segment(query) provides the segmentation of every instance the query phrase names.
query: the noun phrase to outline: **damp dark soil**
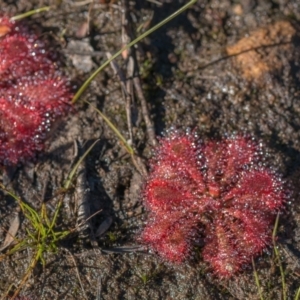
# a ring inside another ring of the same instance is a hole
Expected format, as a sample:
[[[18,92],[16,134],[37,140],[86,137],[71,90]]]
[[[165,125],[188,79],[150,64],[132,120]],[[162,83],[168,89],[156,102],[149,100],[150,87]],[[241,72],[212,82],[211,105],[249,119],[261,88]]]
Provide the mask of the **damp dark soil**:
[[[262,142],[268,154],[267,160],[285,179],[290,198],[280,218],[277,245],[285,274],[285,291],[283,287],[278,264],[271,247],[255,260],[263,299],[294,299],[300,284],[300,208],[299,190],[300,160],[300,2],[284,0],[253,0],[229,1],[201,0],[188,10],[134,47],[137,58],[142,91],[146,99],[157,137],[172,126],[197,128],[199,135],[205,137],[246,131]],[[91,84],[87,91],[75,105],[75,111],[60,124],[51,137],[46,152],[38,155],[36,159],[13,170],[6,170],[2,180],[20,197],[38,210],[45,200],[50,216],[55,209],[57,195],[76,159],[76,144],[79,157],[95,140],[100,139],[80,167],[84,175],[79,175],[65,198],[57,225],[59,229],[73,229],[78,222],[77,204],[84,198],[91,214],[98,212],[89,222],[89,227],[81,225],[80,230],[58,244],[57,252],[45,254],[45,264],[38,263],[22,288],[18,299],[206,299],[260,299],[260,293],[250,266],[229,280],[221,280],[211,274],[211,270],[201,259],[201,247],[198,256],[179,266],[167,263],[146,249],[135,251],[138,242],[136,238],[146,219],[147,213],[142,205],[141,192],[142,178],[122,144],[114,133],[94,109],[99,108],[117,127],[129,141],[126,113],[126,99],[118,76],[109,65]],[[0,0],[1,14],[16,15],[45,5],[54,5],[50,11],[37,14],[27,19],[28,24],[39,31],[42,39],[46,40],[61,53],[64,69],[77,87],[107,58],[107,53],[114,53],[124,45],[124,36],[137,36],[166,17],[187,2],[179,0],[93,1]],[[20,283],[29,265],[35,249],[26,249],[0,261],[0,294],[4,295],[10,288],[12,294]],[[152,141],[148,133],[140,98],[135,94],[131,104],[133,140],[132,144],[145,161],[151,156]],[[15,201],[10,197],[0,194],[0,241],[2,245],[17,208]],[[20,239],[25,236],[29,221],[23,217],[16,237]],[[125,73],[129,65],[125,53],[115,61]],[[82,100],[88,100],[93,106],[86,105]]]

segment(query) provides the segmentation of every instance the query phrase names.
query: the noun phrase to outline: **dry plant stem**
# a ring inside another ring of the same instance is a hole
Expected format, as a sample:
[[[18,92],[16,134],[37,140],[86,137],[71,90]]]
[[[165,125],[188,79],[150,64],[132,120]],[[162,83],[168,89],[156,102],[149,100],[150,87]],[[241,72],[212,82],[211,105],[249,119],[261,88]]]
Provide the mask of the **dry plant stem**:
[[[74,211],[71,210],[70,204],[72,201],[72,197],[73,193],[68,193],[66,188],[63,188],[61,192],[63,194],[64,194],[63,198],[63,202],[65,207],[67,210],[67,214],[68,218],[72,218],[70,217],[72,216]],[[78,141],[75,139],[73,142],[73,153],[71,162],[69,168],[67,179],[68,180],[71,173],[74,168],[75,164],[78,162],[79,156]]]
[[[79,283],[85,299],[88,299],[87,295],[83,286],[80,275],[76,261],[74,257],[70,251],[66,248],[62,248],[66,251],[64,252],[67,252],[71,258],[73,262],[75,267],[76,273],[78,280]]]
[[[141,103],[141,107],[144,120],[146,125],[147,131],[149,138],[150,142],[152,146],[156,146],[157,144],[153,123],[149,115],[149,111],[147,105],[147,103],[142,90],[141,86],[141,82],[139,77],[135,77],[133,80],[134,86],[136,90],[137,94],[137,96],[139,99]]]
[[[7,295],[9,294],[12,289],[14,285],[15,284],[10,284],[10,285],[4,295],[1,296],[0,300],[6,300],[7,299]]]
[[[134,144],[132,129],[132,116],[131,109],[134,98],[133,85],[132,80],[134,73],[134,66],[131,57],[128,57],[128,53],[130,53],[131,49],[127,49],[129,50],[122,53],[123,59],[127,60],[126,73],[126,79],[124,95],[125,99],[126,106],[126,110],[128,129],[131,142]],[[126,33],[126,29],[128,22],[126,18],[127,14],[127,10],[123,8],[122,11],[122,45],[126,45],[130,40]]]
[[[90,222],[85,220],[89,219],[90,214],[89,197],[89,189],[87,184],[86,173],[86,168],[83,162],[79,165],[79,166],[77,170],[76,193],[76,200],[77,214],[76,227],[79,232],[85,234],[87,231],[91,226]],[[81,145],[80,148],[82,148]]]
[[[87,34],[91,33],[90,32],[90,19],[92,8],[93,10],[94,1],[92,1],[89,6],[87,20],[88,27],[87,30]]]
[[[126,84],[126,79],[124,74],[122,70],[117,63],[118,62],[112,61],[111,64],[110,64],[115,74],[118,75],[122,89],[124,99],[125,97],[126,109],[127,123],[128,127],[129,137],[132,144],[133,142],[132,126],[131,107],[131,102],[132,92],[131,94],[129,90],[128,92],[128,84],[127,84]],[[108,58],[108,60],[111,56],[111,55],[108,51],[106,54]]]
[[[100,249],[105,253],[131,253],[140,252],[145,250],[145,247],[140,245],[130,245],[128,246],[116,247],[108,249]]]
[[[95,241],[95,237],[93,228],[92,228],[90,220],[95,216],[103,210],[100,210],[91,215],[90,212],[89,189],[86,177],[86,169],[83,163],[81,163],[77,170],[78,175],[77,176],[75,195],[77,211],[77,215],[76,226],[73,233],[79,233],[82,237],[89,236],[93,247],[97,247],[97,243]],[[76,147],[77,151],[78,149],[77,145]],[[89,150],[85,153],[87,153],[91,150]]]
[[[145,178],[148,176],[148,173],[145,162],[144,161],[141,157],[136,155],[132,155],[132,160],[135,167],[140,174]]]
[[[125,99],[126,107],[127,121],[129,134],[132,144],[134,143],[133,136],[132,114],[131,107],[132,107],[133,99],[133,86],[132,82],[133,70],[133,66],[131,56],[128,61],[127,68],[127,77],[126,88]]]
[[[39,253],[37,252],[33,257],[33,258],[30,263],[30,265],[27,270],[26,273],[23,278],[21,282],[18,286],[18,287],[11,298],[10,296],[10,299],[13,300],[17,298],[22,288],[27,281],[32,272],[36,265],[38,261],[38,259]]]
[[[153,146],[157,145],[157,142],[153,123],[150,117],[149,110],[147,104],[147,102],[141,87],[141,83],[139,75],[138,64],[134,48],[130,48],[128,52],[128,60],[130,65],[131,77],[129,78],[133,78],[133,82],[134,88],[136,92],[137,97],[140,101],[142,113],[144,119],[149,140],[151,145]],[[128,0],[123,0],[124,19],[124,23],[125,23],[125,18],[128,25],[130,18],[128,11]],[[126,26],[124,24],[123,28],[125,29],[126,35],[125,39],[125,33],[123,33],[123,39],[129,40],[134,35],[130,31],[130,26]]]
[[[102,212],[102,209],[95,212],[95,213],[91,215],[85,220],[82,221],[84,222],[86,222],[90,221],[90,220],[101,212]]]
[[[99,275],[98,280],[97,287],[97,291],[96,300],[101,300],[102,283],[101,278]]]
[[[131,57],[130,57],[128,61],[129,68],[128,66],[127,72],[131,76],[127,78],[127,83],[123,72],[116,62],[111,62],[111,66],[114,71],[118,76],[119,80],[120,80],[123,93],[125,95],[126,111],[127,118],[128,128],[129,133],[131,142],[133,143],[132,123],[131,110],[131,106],[133,94],[132,87],[132,77],[134,67],[133,66],[133,61]],[[137,170],[142,176],[146,177],[148,173],[147,170],[146,166],[142,159],[133,152],[132,151],[131,156],[134,165]],[[110,53],[107,53],[107,56],[110,57]],[[110,123],[107,124],[114,130],[109,124]]]
[[[125,51],[146,37],[179,15],[191,6],[197,2],[197,0],[191,0],[185,5],[167,18],[162,21],[153,27],[125,46],[117,52],[108,60],[104,63],[93,73],[91,75],[84,83],[73,97],[72,101],[73,105],[81,96],[85,91],[90,84],[94,79],[103,69],[109,65],[112,60],[113,60]]]
[[[110,65],[114,72],[118,77],[119,78],[122,89],[125,93],[127,92],[126,87],[126,80],[125,76],[123,72],[117,63],[118,62],[112,61],[111,60]],[[110,52],[106,52],[106,55],[109,60],[112,56]]]
[[[85,230],[89,228],[90,224],[88,221],[91,216],[89,216],[88,197],[87,189],[86,184],[85,169],[83,165],[83,161],[99,140],[98,139],[89,147],[76,163],[71,170],[64,185],[63,191],[67,191],[71,186],[76,172],[78,172],[77,187],[78,185],[77,192],[78,196],[77,199],[79,199],[77,203],[77,224],[75,230],[80,232]],[[79,156],[78,144],[75,140],[74,145],[74,156],[75,160]],[[66,202],[66,197],[62,197],[59,201],[59,208],[63,202]],[[57,216],[54,217],[57,218]]]

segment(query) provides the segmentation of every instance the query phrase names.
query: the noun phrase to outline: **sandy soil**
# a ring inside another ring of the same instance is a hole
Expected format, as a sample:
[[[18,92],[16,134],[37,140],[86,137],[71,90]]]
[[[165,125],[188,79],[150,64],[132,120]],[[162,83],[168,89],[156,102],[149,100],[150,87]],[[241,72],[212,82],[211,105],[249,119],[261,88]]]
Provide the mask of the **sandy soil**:
[[[135,49],[138,60],[143,91],[148,104],[156,135],[173,126],[198,128],[200,135],[207,136],[245,131],[262,140],[268,156],[266,160],[282,174],[292,197],[280,219],[278,245],[286,278],[286,299],[292,299],[300,285],[300,223],[299,192],[300,140],[300,60],[299,41],[300,2],[284,0],[275,1],[259,0],[226,1],[203,0],[140,43]],[[94,234],[100,225],[108,230],[96,238],[89,231],[71,235],[59,244],[57,252],[46,254],[46,265],[38,264],[21,291],[19,299],[206,299],[260,299],[251,267],[227,281],[216,279],[201,258],[201,251],[198,258],[179,266],[170,265],[148,251],[124,251],[137,244],[136,237],[147,216],[140,197],[142,179],[132,161],[116,136],[90,105],[83,104],[84,98],[101,110],[118,128],[125,137],[129,140],[125,103],[120,81],[109,66],[93,82],[75,106],[77,110],[60,124],[51,138],[46,152],[39,155],[36,160],[14,170],[9,188],[37,209],[46,201],[48,210],[53,213],[57,200],[56,193],[61,188],[74,160],[74,141],[79,141],[86,150],[95,140],[99,141],[82,165],[84,187],[91,214],[101,210],[89,223]],[[115,53],[122,45],[122,1],[94,1],[94,6],[82,5],[80,1],[21,1],[0,0],[1,13],[16,15],[44,5],[55,5],[51,11],[38,14],[28,19],[29,25],[40,29],[42,39],[47,39],[62,53],[65,71],[78,87],[106,58],[106,52]],[[187,1],[178,0],[160,0],[161,5],[142,0],[128,2],[128,30],[134,37],[172,13]],[[282,284],[279,269],[271,248],[255,261],[264,299],[282,299]],[[34,250],[26,249],[2,261],[0,265],[0,294],[4,294],[12,283],[12,292],[25,274]],[[151,156],[151,143],[142,114],[140,100],[135,96],[132,110],[134,146],[145,160]],[[76,204],[82,196],[79,177],[72,190],[66,195],[57,228],[74,228],[76,224]],[[5,238],[5,233],[14,215],[17,205],[11,198],[2,194],[0,198],[0,245]],[[23,238],[28,221],[23,217],[17,237]],[[90,20],[90,34],[85,34],[84,29],[88,16]],[[125,70],[127,65],[121,57],[115,61]]]

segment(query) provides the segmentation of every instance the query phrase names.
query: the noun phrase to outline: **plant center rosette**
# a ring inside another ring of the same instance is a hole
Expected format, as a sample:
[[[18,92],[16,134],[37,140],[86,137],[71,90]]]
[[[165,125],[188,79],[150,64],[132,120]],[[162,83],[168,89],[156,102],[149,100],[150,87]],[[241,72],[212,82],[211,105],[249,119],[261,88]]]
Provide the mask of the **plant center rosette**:
[[[18,163],[34,157],[35,153],[44,149],[46,139],[54,125],[64,116],[70,111],[72,95],[69,82],[63,75],[58,66],[55,53],[48,51],[44,42],[40,40],[38,36],[30,31],[23,23],[14,22],[5,16],[0,18],[0,165],[14,165]]]
[[[202,240],[203,247],[202,254],[203,259],[208,262],[216,275],[222,278],[228,278],[237,272],[254,257],[258,255],[270,244],[275,216],[286,200],[286,194],[283,187],[281,178],[274,172],[264,166],[261,147],[251,138],[244,135],[237,135],[216,140],[200,141],[196,133],[188,131],[184,133],[172,129],[168,136],[161,139],[155,154],[150,163],[150,174],[144,187],[144,201],[149,213],[149,220],[141,235],[141,240],[168,262],[181,263],[189,257],[196,245]]]

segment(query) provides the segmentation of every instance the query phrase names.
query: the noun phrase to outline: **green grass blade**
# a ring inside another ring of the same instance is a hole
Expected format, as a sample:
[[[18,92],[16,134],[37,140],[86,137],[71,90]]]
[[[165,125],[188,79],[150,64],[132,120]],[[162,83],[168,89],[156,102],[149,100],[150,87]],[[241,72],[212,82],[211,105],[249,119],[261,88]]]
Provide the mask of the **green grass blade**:
[[[26,218],[30,220],[31,224],[36,228],[38,228],[41,223],[41,219],[39,215],[36,211],[35,209],[34,209],[24,202],[17,196],[12,192],[7,189],[1,184],[0,185],[0,189],[1,189],[7,194],[13,198],[19,205]]]
[[[42,221],[44,221],[49,228],[51,225],[51,223],[47,215],[46,206],[46,204],[44,203],[42,203],[41,213],[41,217]]]
[[[276,243],[276,237],[278,229],[279,221],[279,213],[278,213],[276,218],[272,234],[272,238],[273,244]]]
[[[71,184],[71,183],[76,172],[78,168],[83,161],[96,144],[99,140],[100,139],[98,139],[89,147],[78,161],[71,171],[64,185],[64,187],[67,191],[70,188]]]
[[[34,234],[31,232],[30,231],[28,228],[25,228],[26,232],[28,237],[31,238],[32,241],[36,242],[36,238],[35,234]]]
[[[30,16],[41,12],[48,11],[51,9],[51,6],[46,6],[44,7],[35,9],[24,13],[13,17],[11,19],[12,21],[16,21]]]
[[[19,197],[18,197],[12,192],[7,189],[6,188],[3,184],[0,183],[0,189],[4,190],[2,191],[9,195],[18,202],[19,205],[21,201]]]
[[[259,294],[259,296],[260,300],[264,300],[264,298],[262,294],[262,290],[261,288],[259,279],[258,274],[256,270],[255,263],[253,257],[252,258],[252,263],[254,274],[256,284]]]
[[[104,120],[108,125],[114,132],[119,138],[129,154],[132,155],[134,154],[134,151],[132,147],[128,144],[126,140],[120,132],[115,126],[102,112],[89,102],[85,100],[84,102],[85,102],[94,108],[97,112]]]
[[[20,203],[24,212],[27,211],[27,213],[24,213],[32,223],[41,223],[41,219],[40,216],[37,211],[21,200],[20,199]]]
[[[53,235],[53,239],[56,241],[60,240],[66,237],[70,232],[68,231],[62,231],[60,232],[54,232]]]
[[[52,231],[56,223],[57,217],[58,219],[58,214],[60,210],[60,208],[62,204],[62,200],[59,201],[54,214],[51,224],[50,223],[49,231]]]
[[[18,243],[14,246],[13,247],[12,249],[8,250],[5,254],[1,255],[0,256],[0,261],[2,261],[2,259],[15,253],[23,250],[27,247],[28,244],[26,239],[19,241],[18,239]]]
[[[70,188],[72,181],[79,166],[83,161],[96,144],[99,140],[96,140],[85,152],[82,157],[81,157],[73,168],[68,176],[66,181],[64,184],[64,189],[67,190]],[[48,232],[52,231],[53,232],[52,230],[54,227],[55,226],[59,211],[62,204],[62,200],[60,200],[57,206],[51,223],[49,227],[49,231]]]
[[[279,268],[281,276],[282,286],[282,290],[283,300],[285,300],[287,299],[286,288],[285,274],[283,268],[280,257],[279,252],[277,248],[276,241],[276,236],[278,228],[279,220],[279,214],[278,212],[276,219],[272,235],[272,238],[274,250],[275,256],[278,263]]]
[[[295,296],[294,300],[299,300],[300,298],[300,287],[299,287]]]
[[[164,25],[179,15],[191,6],[197,2],[197,0],[192,0],[189,2],[181,8],[171,15],[141,35],[125,46],[117,52],[110,58],[99,67],[83,84],[74,96],[72,100],[73,105],[76,101],[77,101],[89,85],[96,76],[117,57],[125,50],[129,49],[131,47]]]

